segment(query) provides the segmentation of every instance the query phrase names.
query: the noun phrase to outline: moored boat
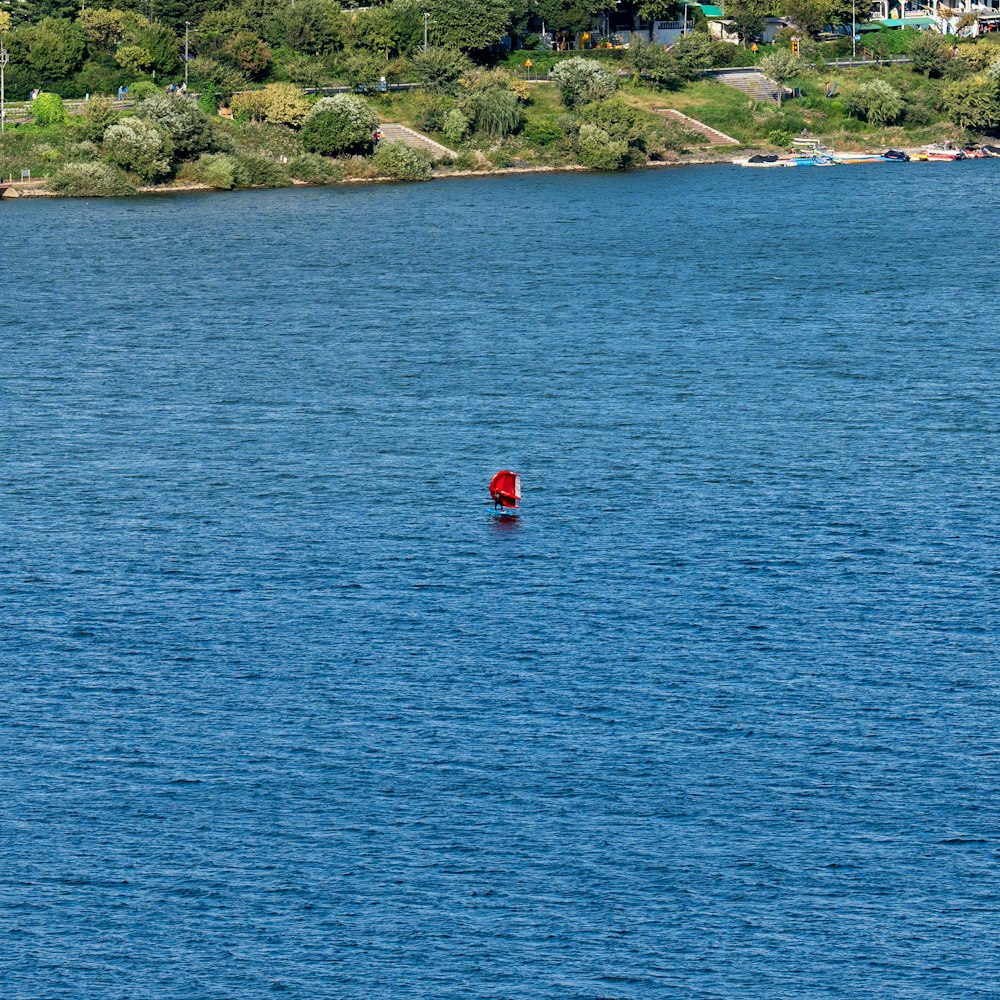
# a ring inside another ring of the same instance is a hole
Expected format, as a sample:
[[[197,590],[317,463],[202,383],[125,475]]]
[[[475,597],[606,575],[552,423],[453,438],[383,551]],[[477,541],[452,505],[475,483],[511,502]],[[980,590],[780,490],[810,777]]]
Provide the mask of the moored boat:
[[[925,147],[926,156],[929,161],[953,161],[962,160],[966,158],[964,150],[956,148],[948,143],[943,145],[929,145]]]

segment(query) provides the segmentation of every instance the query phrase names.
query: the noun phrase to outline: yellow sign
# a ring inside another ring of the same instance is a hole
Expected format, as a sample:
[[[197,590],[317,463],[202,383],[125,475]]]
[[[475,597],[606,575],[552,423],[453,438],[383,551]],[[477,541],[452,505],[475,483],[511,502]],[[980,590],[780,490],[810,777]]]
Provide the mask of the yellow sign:
[[[527,59],[524,64],[526,67],[530,68],[533,64],[531,60]]]
[[[791,38],[791,51],[794,56],[798,56],[800,51],[800,43],[798,38]]]
[[[581,36],[581,40],[586,42],[591,40],[591,36],[589,32],[583,32]]]

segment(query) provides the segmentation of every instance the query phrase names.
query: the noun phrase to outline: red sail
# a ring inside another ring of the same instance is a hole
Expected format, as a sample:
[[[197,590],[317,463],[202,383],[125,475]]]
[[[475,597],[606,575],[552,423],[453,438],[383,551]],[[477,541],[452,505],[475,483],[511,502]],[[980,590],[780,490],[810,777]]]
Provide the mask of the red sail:
[[[491,481],[489,489],[494,502],[505,508],[516,508],[521,497],[520,475],[508,470],[497,472]]]

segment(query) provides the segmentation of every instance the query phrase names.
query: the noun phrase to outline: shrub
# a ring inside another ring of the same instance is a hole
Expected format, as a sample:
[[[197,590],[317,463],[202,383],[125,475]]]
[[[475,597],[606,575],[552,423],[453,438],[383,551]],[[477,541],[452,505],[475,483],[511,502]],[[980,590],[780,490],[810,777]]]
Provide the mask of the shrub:
[[[160,90],[152,81],[146,80],[140,80],[130,85],[128,89],[128,97],[136,101],[140,101],[154,94],[158,94]]]
[[[424,131],[443,131],[446,116],[452,106],[451,100],[438,94],[419,93],[414,97],[413,106],[413,114],[416,125]]]
[[[552,78],[558,86],[563,100],[567,107],[573,108],[612,96],[617,90],[618,84],[617,79],[595,60],[575,57],[558,63],[552,72]]]
[[[528,120],[524,127],[523,135],[531,144],[545,146],[550,145],[562,138],[564,133],[555,122],[548,119]]]
[[[244,153],[234,157],[236,164],[236,186],[241,187],[254,187],[261,188],[280,187],[286,185],[288,178],[287,173],[280,164],[262,155],[253,153]]]
[[[412,60],[412,67],[415,78],[430,91],[445,92],[454,90],[460,77],[471,69],[471,64],[467,57],[453,49],[431,47],[417,53]]]
[[[332,97],[324,98],[316,104],[310,113],[301,133],[303,144],[307,150],[328,155],[337,155],[370,152],[374,142],[374,133],[379,123],[378,116],[367,102],[360,98],[346,94],[339,94]]]
[[[475,131],[494,139],[501,139],[518,131],[522,123],[522,115],[518,99],[510,90],[495,88],[476,92],[469,95],[464,104],[464,109],[468,114]]]
[[[60,125],[66,123],[67,117],[62,98],[52,93],[40,93],[32,103],[32,113],[36,124],[42,127],[53,125]]]
[[[442,130],[447,139],[456,144],[461,142],[470,126],[470,121],[467,115],[459,108],[452,108],[444,117]]]
[[[780,108],[783,100],[784,84],[801,70],[802,66],[801,61],[788,50],[778,49],[761,59],[760,64],[761,71],[769,78],[774,81],[778,88],[778,103]]]
[[[51,180],[51,188],[57,194],[68,197],[111,197],[135,194],[135,188],[121,170],[107,163],[67,163]]]
[[[233,95],[230,105],[235,117],[256,122],[266,122],[297,127],[303,122],[309,109],[308,103],[298,86],[288,83],[273,83],[260,90],[246,91]]]
[[[77,122],[78,134],[82,134],[87,139],[98,141],[102,139],[106,129],[120,117],[114,109],[114,101],[109,97],[94,97],[88,103],[85,113]]]
[[[791,133],[782,129],[777,129],[770,131],[767,135],[767,140],[772,146],[781,147],[786,147],[790,146],[793,137]]]
[[[237,161],[231,156],[227,154],[202,154],[197,161],[186,164],[178,176],[184,179],[190,179],[217,189],[226,190],[232,189],[236,185],[239,169]]]
[[[311,184],[326,184],[335,182],[343,179],[343,172],[338,165],[319,155],[311,154],[303,154],[292,159],[289,165],[289,170],[293,178]]]
[[[113,163],[147,180],[169,174],[172,148],[169,138],[155,124],[139,118],[129,118],[109,126],[104,135],[104,155]]]
[[[418,180],[427,179],[430,175],[430,160],[427,155],[400,142],[379,142],[371,162],[378,175],[398,180]]]
[[[579,160],[584,165],[601,170],[615,170],[624,168],[628,153],[628,143],[624,141],[614,141],[606,130],[590,123],[583,123],[580,128],[578,139]]]
[[[712,67],[715,61],[715,46],[707,34],[700,32],[693,32],[679,38],[670,49],[670,54],[676,61],[680,70],[686,79],[695,79],[702,70]],[[726,49],[733,46],[726,45]]]
[[[844,102],[849,114],[862,119],[876,127],[883,127],[898,120],[904,109],[905,103],[900,93],[886,82],[879,79],[863,84]]]
[[[650,136],[650,125],[640,112],[626,104],[620,99],[614,98],[591,104],[582,111],[581,116],[584,123],[594,126],[607,135],[617,151],[619,143],[625,143],[625,148],[619,157],[620,161],[615,168],[637,165],[646,161],[646,152]],[[583,128],[581,124],[581,140],[583,135]]]
[[[206,117],[194,100],[186,97],[169,97],[164,94],[156,94],[145,99],[136,107],[135,116],[149,121],[156,125],[170,138],[177,156],[186,157],[206,150],[210,146],[211,136]]]

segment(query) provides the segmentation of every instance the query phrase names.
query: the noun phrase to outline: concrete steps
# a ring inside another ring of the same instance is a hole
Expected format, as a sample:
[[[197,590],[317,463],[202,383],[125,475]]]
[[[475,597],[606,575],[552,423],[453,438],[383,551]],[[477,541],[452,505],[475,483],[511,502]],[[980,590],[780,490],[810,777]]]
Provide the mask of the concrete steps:
[[[705,74],[727,85],[740,90],[755,100],[770,103],[778,103],[779,87],[760,71],[755,69],[742,68],[740,69],[708,70]],[[783,88],[783,97],[791,96],[792,92],[787,88]]]
[[[454,151],[427,136],[399,123],[380,123],[379,128],[383,141],[399,141],[412,148],[422,150],[429,153],[435,160],[456,158],[458,154]]]
[[[738,140],[706,124],[684,114],[675,109],[655,109],[655,113],[682,126],[689,131],[702,135],[708,140],[708,144],[713,146],[732,145],[741,145]]]

